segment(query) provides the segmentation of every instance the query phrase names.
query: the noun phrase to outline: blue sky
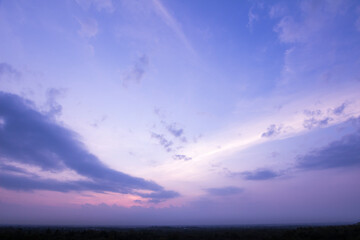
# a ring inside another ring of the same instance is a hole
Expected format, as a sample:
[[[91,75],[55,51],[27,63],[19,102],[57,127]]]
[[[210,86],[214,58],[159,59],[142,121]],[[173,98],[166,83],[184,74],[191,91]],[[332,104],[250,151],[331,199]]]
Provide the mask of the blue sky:
[[[360,4],[356,1],[196,1],[154,0],[130,1],[120,0],[12,1],[2,0],[0,6],[0,200],[4,214],[0,215],[0,223],[45,223],[60,224],[66,222],[101,224],[101,221],[90,221],[84,208],[107,224],[214,224],[279,223],[358,221],[360,214],[359,202],[360,104]],[[123,213],[132,216],[128,223],[117,216]],[[157,216],[152,222],[148,214]]]

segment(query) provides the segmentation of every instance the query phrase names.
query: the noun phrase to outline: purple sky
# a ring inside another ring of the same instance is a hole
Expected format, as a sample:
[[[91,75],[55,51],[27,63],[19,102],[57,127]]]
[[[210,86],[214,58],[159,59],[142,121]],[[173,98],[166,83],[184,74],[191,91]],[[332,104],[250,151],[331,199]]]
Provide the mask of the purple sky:
[[[50,1],[0,0],[0,224],[140,225],[277,224],[360,222],[360,2],[353,0],[262,1],[118,0],[80,0]]]

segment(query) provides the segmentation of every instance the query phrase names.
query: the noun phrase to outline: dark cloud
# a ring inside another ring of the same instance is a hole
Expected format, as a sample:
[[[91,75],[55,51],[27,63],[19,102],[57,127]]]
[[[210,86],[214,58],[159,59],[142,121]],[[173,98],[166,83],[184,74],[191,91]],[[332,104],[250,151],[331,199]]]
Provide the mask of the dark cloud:
[[[171,124],[166,127],[169,132],[176,137],[181,137],[181,136],[183,133],[183,129],[179,128],[177,128],[175,123]]]
[[[151,133],[151,137],[157,139],[160,145],[162,145],[167,152],[168,152],[172,151],[171,147],[173,144],[173,142],[168,140],[164,137],[165,136],[161,134]]]
[[[227,186],[229,187],[215,188],[211,188],[205,189],[210,195],[219,196],[225,196],[238,194],[243,192],[243,189],[241,188],[236,187],[232,186]]]
[[[330,121],[334,120],[333,119],[329,117],[327,117],[325,118],[320,120],[318,119],[312,118],[304,120],[303,125],[305,128],[310,129],[317,127],[323,127],[328,125]]]
[[[357,131],[356,133],[348,135],[344,137],[339,141],[335,141],[326,146],[322,148],[316,149],[305,155],[297,157],[297,167],[301,169],[305,169],[309,170],[314,169],[325,169],[343,167],[351,167],[360,166],[360,131]]]
[[[180,141],[185,142],[187,142],[187,140],[185,136],[183,136],[184,132],[184,130],[183,129],[178,127],[176,123],[168,124],[166,124],[163,120],[162,122],[165,126],[169,133],[170,132],[176,139],[177,137]]]
[[[0,117],[4,121],[0,128],[0,159],[3,163],[8,162],[14,162],[36,166],[45,171],[60,172],[67,169],[71,169],[80,175],[86,177],[89,181],[73,181],[61,182],[56,180],[44,179],[27,175],[11,174],[11,172],[6,170],[1,173],[1,177],[0,186],[9,189],[20,189],[24,190],[39,189],[45,189],[57,191],[85,190],[102,191],[109,191],[132,194],[137,190],[148,190],[161,193],[165,190],[159,185],[154,182],[133,176],[111,169],[106,166],[94,155],[87,151],[84,145],[78,140],[78,136],[70,130],[57,124],[49,117],[35,110],[31,102],[16,95],[0,92]]]
[[[15,77],[17,78],[21,76],[21,73],[12,66],[10,64],[2,62],[1,64],[0,62],[0,79],[4,76],[8,76]]]
[[[253,171],[233,172],[226,168],[224,168],[225,175],[232,178],[242,178],[246,180],[252,180],[256,181],[263,180],[267,180],[275,178],[283,175],[283,173],[272,171],[274,170],[268,169],[257,169]]]
[[[171,123],[170,124],[165,121],[166,115],[164,111],[159,108],[155,107],[153,111],[154,111],[154,114],[158,116],[161,121],[160,121],[161,123],[168,132],[174,137],[184,143],[188,142],[187,141],[187,139],[184,135],[184,129],[177,126],[179,125],[175,122]]]
[[[173,158],[175,160],[182,160],[187,161],[192,160],[192,158],[185,155],[184,155],[176,154],[178,155],[174,155]]]
[[[12,190],[32,191],[33,190],[48,190],[61,192],[78,191],[83,191],[88,190],[96,192],[103,192],[108,191],[115,192],[119,192],[118,188],[107,181],[97,180],[96,182],[91,180],[87,181],[86,180],[70,181],[61,181],[53,179],[45,179],[35,175],[22,175],[9,173],[9,171],[5,171],[0,173],[0,186],[7,189]],[[27,173],[23,169],[21,173]]]
[[[348,104],[344,103],[343,104],[337,107],[333,110],[333,113],[336,115],[341,115],[344,111],[347,105]]]
[[[280,176],[280,174],[275,172],[271,170],[257,169],[259,170],[251,171],[247,171],[239,173],[237,174],[240,175],[245,179],[248,180],[266,180],[275,178],[279,176]]]
[[[273,124],[269,126],[266,132],[262,133],[261,137],[270,137],[275,136],[279,134],[282,128],[281,126],[278,127],[274,124]]]
[[[148,67],[149,61],[147,55],[144,54],[136,60],[135,64],[127,71],[124,73],[122,81],[123,86],[126,87],[132,82],[136,83],[140,83],[144,76],[147,65]]]

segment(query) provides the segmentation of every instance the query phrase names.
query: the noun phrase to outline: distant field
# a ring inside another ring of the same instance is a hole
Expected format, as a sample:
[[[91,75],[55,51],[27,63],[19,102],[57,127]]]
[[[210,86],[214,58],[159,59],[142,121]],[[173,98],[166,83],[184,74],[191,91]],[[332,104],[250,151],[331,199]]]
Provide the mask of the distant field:
[[[146,240],[165,240],[169,239],[173,240],[192,239],[197,240],[201,239],[208,240],[215,239],[219,240],[226,239],[283,239],[289,240],[294,239],[323,239],[330,240],[355,239],[360,240],[360,223],[355,225],[335,226],[308,226],[296,227],[292,226],[288,227],[151,227],[129,228],[97,227],[5,227],[0,227],[0,239],[4,240],[19,239],[88,239],[124,239],[129,240],[133,239]]]

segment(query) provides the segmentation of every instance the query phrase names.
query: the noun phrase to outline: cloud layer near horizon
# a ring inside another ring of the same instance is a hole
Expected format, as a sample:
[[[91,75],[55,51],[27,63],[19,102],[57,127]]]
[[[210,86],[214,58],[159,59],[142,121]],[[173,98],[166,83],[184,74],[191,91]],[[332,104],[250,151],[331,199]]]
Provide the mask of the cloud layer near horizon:
[[[336,168],[353,167],[360,167],[360,129],[356,132],[345,136],[341,139],[337,141],[332,142],[324,147],[315,149],[307,154],[297,157],[297,166],[299,169],[310,170],[316,170]],[[355,119],[359,122],[360,118]]]
[[[151,202],[158,202],[169,198],[173,198],[180,195],[173,191],[167,191],[161,186],[152,181],[149,181],[142,178],[136,177],[111,169],[103,164],[96,156],[87,151],[84,145],[78,140],[78,136],[70,130],[58,124],[47,116],[35,110],[33,103],[14,94],[0,92],[0,116],[1,120],[0,129],[0,157],[2,164],[0,167],[0,186],[7,189],[18,190],[48,190],[64,192],[71,191],[80,191],[87,190],[101,192],[109,191],[127,194],[133,194],[150,199]],[[11,166],[11,163],[17,163],[40,167],[43,171],[58,172],[69,169],[86,178],[88,180],[63,181],[43,178],[19,168]],[[140,194],[136,190],[148,190],[153,192],[149,194]]]

